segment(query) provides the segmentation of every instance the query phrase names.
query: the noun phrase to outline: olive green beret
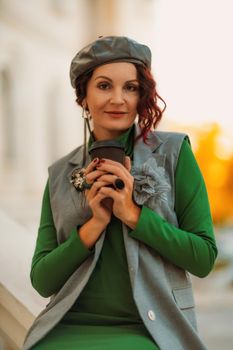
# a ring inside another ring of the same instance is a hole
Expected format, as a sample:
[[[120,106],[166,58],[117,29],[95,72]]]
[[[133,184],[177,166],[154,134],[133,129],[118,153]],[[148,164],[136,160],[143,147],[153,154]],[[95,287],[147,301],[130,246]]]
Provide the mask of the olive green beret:
[[[107,63],[114,61],[123,61],[140,64],[145,66],[150,69],[151,67],[151,52],[149,48],[145,45],[139,43],[127,37],[115,36],[109,36],[107,37],[102,37],[86,46],[76,54],[71,63],[70,72],[71,85],[75,88],[75,81],[84,73],[90,72],[98,66]]]

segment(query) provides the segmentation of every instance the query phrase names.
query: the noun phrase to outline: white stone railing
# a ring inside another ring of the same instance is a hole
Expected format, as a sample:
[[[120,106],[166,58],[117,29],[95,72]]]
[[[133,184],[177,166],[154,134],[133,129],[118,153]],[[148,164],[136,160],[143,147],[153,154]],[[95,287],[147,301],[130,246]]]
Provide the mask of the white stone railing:
[[[36,316],[48,301],[40,297],[32,288],[29,277],[32,254],[34,249],[36,236],[32,233],[28,232],[25,228],[14,222],[4,213],[0,211],[0,226],[1,230],[0,251],[0,349],[8,350],[21,348],[25,334]]]

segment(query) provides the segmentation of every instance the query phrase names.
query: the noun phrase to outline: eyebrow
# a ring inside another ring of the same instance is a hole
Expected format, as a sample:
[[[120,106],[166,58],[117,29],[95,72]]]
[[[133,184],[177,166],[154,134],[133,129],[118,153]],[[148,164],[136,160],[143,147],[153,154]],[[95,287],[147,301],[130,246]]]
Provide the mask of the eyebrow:
[[[102,76],[97,76],[95,79],[95,80],[100,79],[105,79],[111,82],[112,82],[112,79],[106,76],[104,76],[100,75]],[[140,82],[136,79],[132,79],[132,80],[125,81],[128,83],[131,82],[135,82],[139,83]]]

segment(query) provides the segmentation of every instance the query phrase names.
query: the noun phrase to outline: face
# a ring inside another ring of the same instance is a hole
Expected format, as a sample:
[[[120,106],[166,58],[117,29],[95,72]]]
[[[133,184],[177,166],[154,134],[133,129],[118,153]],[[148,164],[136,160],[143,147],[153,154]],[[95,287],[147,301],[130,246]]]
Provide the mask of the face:
[[[103,65],[96,68],[93,72],[92,76],[87,85],[87,94],[82,104],[88,108],[92,118],[94,135],[97,140],[104,140],[117,138],[120,135],[133,124],[137,114],[137,107],[139,99],[139,83],[137,77],[137,72],[136,68],[133,64],[124,62],[117,62]]]

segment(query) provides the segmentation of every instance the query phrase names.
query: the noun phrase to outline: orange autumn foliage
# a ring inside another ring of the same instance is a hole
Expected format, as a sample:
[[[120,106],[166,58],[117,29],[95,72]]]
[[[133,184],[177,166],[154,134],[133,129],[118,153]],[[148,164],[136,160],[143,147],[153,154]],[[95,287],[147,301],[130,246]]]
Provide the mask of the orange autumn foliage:
[[[209,197],[214,224],[222,224],[233,220],[233,153],[227,158],[220,156],[218,139],[221,133],[221,131],[218,125],[214,124],[208,131],[198,133],[197,138],[197,147],[195,154],[198,163],[200,167],[205,180]]]

